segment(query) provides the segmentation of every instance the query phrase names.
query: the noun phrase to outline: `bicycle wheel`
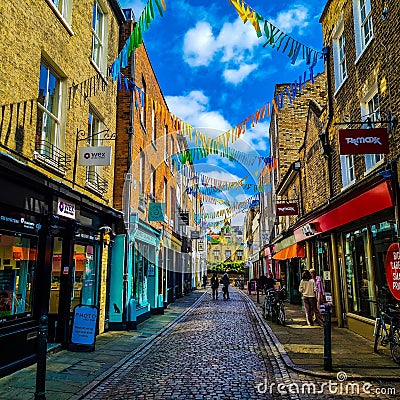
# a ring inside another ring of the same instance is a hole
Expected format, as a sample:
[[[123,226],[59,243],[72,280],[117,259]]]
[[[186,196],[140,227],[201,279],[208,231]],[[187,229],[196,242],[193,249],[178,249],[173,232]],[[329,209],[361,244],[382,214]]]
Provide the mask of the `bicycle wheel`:
[[[281,325],[284,326],[285,324],[285,311],[284,304],[282,301],[279,306],[278,316],[278,320]]]
[[[393,361],[399,364],[400,364],[400,331],[399,327],[394,327],[391,333],[391,337],[390,348]]]
[[[279,314],[278,305],[279,304],[275,303],[271,305],[271,318],[272,322],[278,322],[278,316]]]
[[[262,307],[262,314],[265,319],[267,318],[267,303],[265,300]]]
[[[375,338],[374,343],[374,351],[375,353],[378,351],[378,347],[379,339],[381,338],[382,334],[382,324],[380,319],[376,319],[374,331]]]

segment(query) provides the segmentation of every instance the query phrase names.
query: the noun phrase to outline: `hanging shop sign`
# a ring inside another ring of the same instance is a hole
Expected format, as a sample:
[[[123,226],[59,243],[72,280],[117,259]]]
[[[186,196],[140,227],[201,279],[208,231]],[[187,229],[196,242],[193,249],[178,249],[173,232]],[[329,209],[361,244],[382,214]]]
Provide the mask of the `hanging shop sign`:
[[[276,216],[283,216],[294,215],[298,215],[298,207],[297,203],[283,203],[279,204],[276,204]]]
[[[389,153],[388,136],[387,130],[384,128],[376,128],[374,129],[347,129],[339,130],[339,151],[341,155],[358,154],[385,154]]]
[[[164,222],[165,216],[165,203],[161,203],[151,202],[150,204],[149,202],[148,217],[148,221],[151,222]]]
[[[94,147],[79,147],[79,165],[84,166],[106,166],[111,165],[111,152],[112,146],[98,146]]]
[[[191,239],[194,240],[199,239],[200,237],[200,232],[198,231],[192,231],[191,234]]]
[[[389,246],[386,256],[386,262],[385,260],[386,268],[386,277],[389,288],[391,292],[395,299],[400,300],[400,258],[399,243],[394,243]]]
[[[75,215],[76,209],[75,203],[70,202],[66,201],[61,198],[58,198],[57,209],[57,215],[65,217],[71,219],[75,219]]]
[[[204,243],[203,241],[199,241],[198,244],[198,250],[199,252],[204,251]]]

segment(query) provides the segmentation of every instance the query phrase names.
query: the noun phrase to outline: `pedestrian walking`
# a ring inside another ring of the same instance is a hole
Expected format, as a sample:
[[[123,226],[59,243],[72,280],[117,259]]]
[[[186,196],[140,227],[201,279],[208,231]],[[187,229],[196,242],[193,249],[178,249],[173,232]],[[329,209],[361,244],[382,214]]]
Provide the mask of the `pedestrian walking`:
[[[217,274],[217,273],[214,272],[212,277],[211,280],[212,295],[213,299],[214,300],[218,299],[218,295],[219,281]]]
[[[311,268],[310,271],[311,276],[315,283],[317,291],[316,290],[317,308],[320,312],[321,306],[324,302],[324,297],[325,293],[323,284],[322,279],[319,275],[316,275],[316,270],[313,268]]]
[[[227,270],[223,276],[222,275],[221,282],[223,286],[222,289],[223,294],[223,298],[224,300],[228,300],[230,299],[229,292],[229,286],[230,282],[228,274],[228,272]]]
[[[314,317],[315,315],[315,320],[318,325],[322,326],[323,322],[320,314],[317,308],[317,300],[315,295],[317,290],[315,282],[312,278],[309,270],[305,270],[302,274],[302,279],[300,283],[299,291],[303,296],[304,305],[307,324],[310,326],[314,326]]]
[[[207,276],[205,273],[202,278],[202,285],[204,289],[206,288],[208,279],[207,280]]]

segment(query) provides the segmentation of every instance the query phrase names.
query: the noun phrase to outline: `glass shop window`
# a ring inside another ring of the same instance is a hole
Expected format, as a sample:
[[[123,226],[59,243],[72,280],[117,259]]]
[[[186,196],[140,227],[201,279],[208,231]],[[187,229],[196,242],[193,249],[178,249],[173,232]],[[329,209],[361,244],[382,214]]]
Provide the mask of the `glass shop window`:
[[[10,235],[0,233],[0,323],[8,320],[31,315],[32,311],[33,285],[33,281],[36,268],[37,252],[37,238],[20,235]]]
[[[397,227],[394,220],[388,220],[375,224],[371,226],[373,259],[374,260],[375,284],[376,295],[379,299],[393,304],[397,302],[391,294],[387,284],[385,260],[387,251],[390,245],[397,241]]]
[[[365,317],[374,317],[374,305],[369,300],[376,298],[374,273],[372,265],[372,261],[368,251],[369,241],[367,227],[345,234],[345,254],[347,289],[349,311]]]
[[[97,272],[98,270],[95,263],[95,248],[93,245],[81,244],[74,244],[74,258],[75,264],[73,276],[73,288],[71,306],[72,311],[77,304],[91,305],[96,305],[97,287],[97,278],[98,280]]]

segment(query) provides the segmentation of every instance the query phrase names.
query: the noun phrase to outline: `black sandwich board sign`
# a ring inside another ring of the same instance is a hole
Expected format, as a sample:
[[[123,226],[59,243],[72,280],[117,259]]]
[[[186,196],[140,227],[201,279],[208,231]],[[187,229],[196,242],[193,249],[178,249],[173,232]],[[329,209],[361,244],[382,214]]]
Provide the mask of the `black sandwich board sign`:
[[[85,305],[80,305],[75,306],[73,317],[71,335],[71,339],[67,350],[81,352],[95,351],[96,330],[97,326],[98,310],[97,306]]]

